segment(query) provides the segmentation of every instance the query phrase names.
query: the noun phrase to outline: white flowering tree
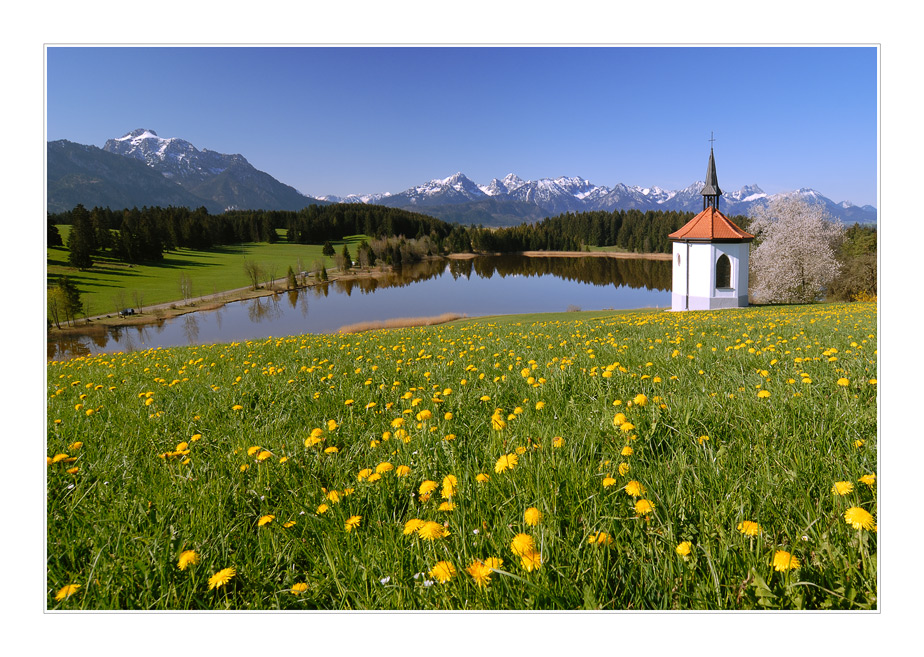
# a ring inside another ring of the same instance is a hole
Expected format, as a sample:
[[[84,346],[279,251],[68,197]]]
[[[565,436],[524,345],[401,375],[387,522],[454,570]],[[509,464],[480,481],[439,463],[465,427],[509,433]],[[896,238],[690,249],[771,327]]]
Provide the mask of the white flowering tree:
[[[845,231],[840,221],[833,219],[821,205],[815,205],[795,196],[785,196],[754,208],[751,213],[752,221],[748,230],[754,234],[756,247],[750,254],[751,297],[758,303],[809,303],[819,300],[827,287],[840,271],[841,266],[836,257],[837,250]]]

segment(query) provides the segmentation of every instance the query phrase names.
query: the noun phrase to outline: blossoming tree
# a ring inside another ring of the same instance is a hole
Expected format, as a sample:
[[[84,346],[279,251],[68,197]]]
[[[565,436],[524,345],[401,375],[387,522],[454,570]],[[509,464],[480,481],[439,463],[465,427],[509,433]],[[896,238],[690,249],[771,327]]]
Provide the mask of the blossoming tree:
[[[809,303],[820,299],[826,288],[840,271],[841,265],[835,256],[845,230],[840,222],[832,218],[821,205],[815,205],[793,196],[785,196],[754,208],[749,229],[756,237],[756,246],[750,255],[751,288],[750,293],[755,301],[765,303]]]

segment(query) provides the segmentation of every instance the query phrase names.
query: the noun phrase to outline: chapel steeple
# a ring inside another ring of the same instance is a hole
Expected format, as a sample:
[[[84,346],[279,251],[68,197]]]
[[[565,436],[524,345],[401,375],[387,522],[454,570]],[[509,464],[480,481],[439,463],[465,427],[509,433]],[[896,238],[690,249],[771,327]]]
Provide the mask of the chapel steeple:
[[[711,145],[706,177],[704,188],[700,191],[704,201],[703,210],[707,209],[708,207],[712,207],[718,210],[719,198],[722,194],[717,178],[713,149]],[[715,141],[711,137],[710,142]]]

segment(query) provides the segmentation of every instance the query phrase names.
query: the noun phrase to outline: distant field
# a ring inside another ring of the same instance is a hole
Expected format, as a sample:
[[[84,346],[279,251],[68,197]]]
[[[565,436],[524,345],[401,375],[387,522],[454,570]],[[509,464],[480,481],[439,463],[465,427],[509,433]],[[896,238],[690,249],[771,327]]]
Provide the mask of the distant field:
[[[334,267],[334,259],[322,257],[322,245],[300,245],[281,242],[273,245],[262,243],[247,243],[220,247],[207,251],[180,249],[164,254],[163,262],[130,266],[109,258],[95,259],[94,266],[89,271],[79,271],[67,265],[68,249],[59,247],[47,248],[47,273],[49,284],[60,275],[66,275],[77,284],[84,300],[88,301],[90,314],[103,314],[116,312],[119,308],[143,306],[182,300],[183,296],[180,287],[180,274],[188,274],[192,282],[192,296],[200,296],[248,286],[250,281],[243,267],[244,260],[250,260],[275,269],[277,278],[284,278],[290,265],[296,270],[300,258],[304,268],[309,269],[316,260],[324,260],[326,268]],[[346,239],[355,258],[355,245],[365,236],[351,236]],[[69,226],[58,226],[66,244]],[[344,242],[335,242],[335,248],[339,254]],[[141,305],[135,300],[138,293],[141,297]],[[283,240],[285,232],[280,231]]]

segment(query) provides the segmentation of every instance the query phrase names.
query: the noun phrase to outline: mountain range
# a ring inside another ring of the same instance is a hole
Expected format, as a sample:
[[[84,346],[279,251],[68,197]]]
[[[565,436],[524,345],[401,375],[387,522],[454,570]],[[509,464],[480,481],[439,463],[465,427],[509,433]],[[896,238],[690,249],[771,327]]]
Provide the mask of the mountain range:
[[[597,185],[578,176],[524,180],[512,173],[481,186],[460,172],[443,179],[434,179],[398,193],[309,197],[252,166],[241,154],[229,155],[198,148],[180,138],[161,138],[151,129],[136,129],[119,138],[109,139],[102,149],[62,140],[47,143],[47,204],[49,212],[63,212],[80,203],[87,207],[204,206],[213,214],[231,209],[298,210],[310,204],[345,203],[369,203],[401,208],[460,223],[503,226],[535,221],[567,212],[622,209],[696,211],[702,210],[702,180],[679,190],[633,186],[618,183],[612,187]],[[789,193],[823,205],[831,215],[847,223],[876,223],[878,213],[874,206],[858,207],[849,202],[836,203],[813,189],[803,188]],[[719,206],[728,215],[747,214],[753,205],[773,198],[754,184],[722,195]]]

